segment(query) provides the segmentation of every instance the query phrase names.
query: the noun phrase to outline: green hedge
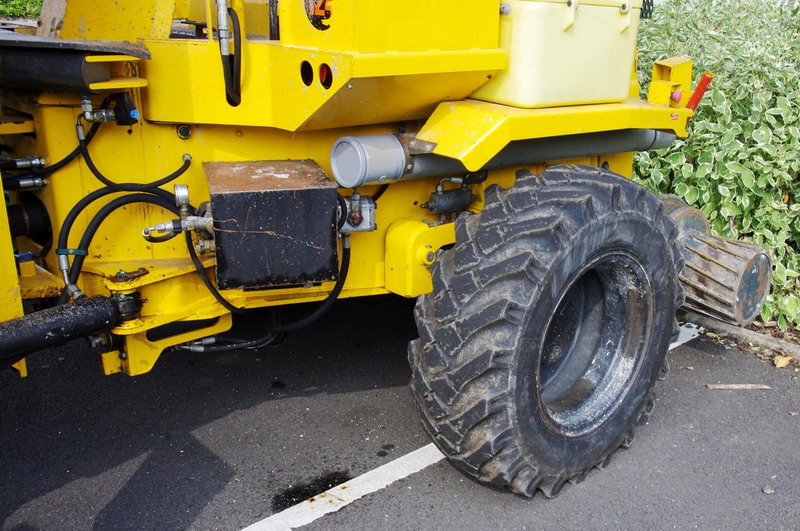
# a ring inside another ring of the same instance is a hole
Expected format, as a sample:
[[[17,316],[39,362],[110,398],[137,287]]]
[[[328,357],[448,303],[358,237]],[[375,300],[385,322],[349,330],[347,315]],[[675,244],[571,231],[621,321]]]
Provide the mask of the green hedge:
[[[639,154],[636,160],[637,180],[658,193],[674,192],[707,215],[715,232],[723,236],[755,242],[769,248],[774,264],[773,288],[761,317],[763,321],[777,321],[781,329],[800,324],[800,157],[800,7],[793,0],[778,2],[763,0],[672,0],[656,7],[653,19],[642,22],[639,41],[640,79],[645,95],[654,60],[677,55],[689,56],[695,61],[695,83],[705,69],[714,72],[716,77],[690,125],[690,137],[666,150]]]
[[[42,6],[42,0],[3,0],[0,4],[0,17],[17,17],[34,18],[38,17]]]

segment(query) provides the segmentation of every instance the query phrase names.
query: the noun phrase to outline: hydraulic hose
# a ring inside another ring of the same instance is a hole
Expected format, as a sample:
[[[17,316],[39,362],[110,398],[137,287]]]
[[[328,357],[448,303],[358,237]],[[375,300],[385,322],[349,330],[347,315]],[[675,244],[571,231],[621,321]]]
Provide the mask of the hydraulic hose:
[[[59,161],[47,167],[33,170],[31,173],[36,176],[47,175],[56,171],[62,168],[71,162],[80,155],[81,151],[80,143],[67,155]],[[88,146],[96,135],[103,122],[93,123],[86,136],[85,143]]]
[[[144,193],[137,193],[120,197],[111,201],[98,211],[87,226],[78,246],[78,250],[88,250],[92,240],[103,221],[113,212],[121,207],[135,203],[139,203],[152,204],[163,208],[179,216],[179,208],[175,205],[158,197]],[[73,282],[77,281],[81,268],[86,256],[84,255],[77,255],[74,260],[70,272],[70,280]]]
[[[13,364],[26,354],[49,347],[60,345],[72,339],[83,337],[113,327],[119,316],[119,310],[116,304],[107,297],[99,296],[91,298],[84,298],[67,305],[56,306],[7,321],[0,324],[0,336],[3,340],[0,344],[0,364]]]
[[[119,192],[109,187],[104,187],[90,193],[82,198],[79,202],[74,205],[65,218],[61,226],[57,243],[59,249],[66,249],[68,245],[69,235],[72,227],[76,219],[83,211],[87,207],[96,200],[107,195]],[[175,204],[174,194],[159,188],[151,189],[146,192],[163,199],[172,205]]]
[[[241,52],[242,48],[241,27],[238,15],[233,8],[228,8],[227,13],[232,21],[232,28],[234,47],[234,51],[232,55],[226,54],[222,45],[223,35],[220,36],[221,54],[224,80],[226,91],[226,97],[229,104],[234,107],[240,105],[241,101]]]
[[[44,177],[64,167],[74,160],[81,153],[79,144],[70,153],[60,160],[50,166],[30,170],[23,173],[16,174],[3,179],[4,187],[8,189],[15,189],[19,188],[19,181],[31,178]],[[93,124],[86,136],[85,143],[88,145],[95,136],[101,124],[102,123],[98,122]]]
[[[115,183],[104,176],[95,165],[88,151],[88,136],[83,139],[81,120],[79,115],[77,123],[78,138],[79,144],[77,149],[83,156],[87,166],[96,178],[105,184],[105,186],[89,194],[80,200],[70,211],[62,224],[59,232],[57,253],[67,252],[70,231],[76,219],[86,207],[96,200],[112,193],[129,191],[136,192],[145,192],[161,198],[167,203],[174,205],[175,199],[173,194],[158,187],[177,179],[191,166],[191,158],[187,153],[183,157],[183,164],[177,170],[162,178],[152,182],[143,184],[131,183]],[[61,301],[64,302],[64,294]],[[82,264],[83,260],[78,261]]]
[[[47,167],[34,169],[28,172],[16,175],[13,179],[23,179],[33,177],[42,177],[50,174],[64,167],[74,160],[81,152],[80,143],[67,155],[57,162]],[[91,127],[86,135],[85,140],[87,147],[97,134],[102,122],[95,122]],[[100,107],[105,107],[109,104],[110,99],[106,97]]]
[[[241,315],[249,313],[247,309],[236,307],[226,300],[211,282],[195,250],[190,232],[185,232],[184,234],[188,252],[193,264],[203,283],[215,299],[225,308],[232,313]]]
[[[135,203],[144,203],[156,205],[179,215],[179,210],[177,206],[162,198],[148,193],[137,193],[120,197],[113,200],[101,208],[88,225],[83,235],[77,248],[72,251],[77,251],[69,271],[68,276],[70,283],[74,284],[78,279],[90,245],[92,240],[103,221],[114,211],[124,206]],[[60,299],[60,303],[66,303],[69,296],[69,294],[66,288]]]
[[[141,184],[135,183],[115,183],[103,175],[94,163],[89,153],[85,139],[80,138],[79,133],[79,148],[82,155],[87,166],[94,176],[106,186],[116,191],[127,191],[131,192],[146,191],[165,185],[173,181],[185,173],[191,164],[191,156],[187,154],[183,154],[183,163],[178,169],[166,176],[153,182]],[[79,125],[80,127],[80,116],[79,118]]]
[[[266,331],[272,334],[294,331],[309,325],[326,313],[337,299],[343,288],[348,274],[350,262],[350,254],[349,235],[344,234],[343,241],[342,261],[337,281],[332,290],[324,301],[310,314],[302,319],[291,323],[279,324],[266,327]],[[195,268],[205,286],[216,300],[224,307],[235,314],[246,314],[250,312],[246,309],[238,308],[227,301],[213,284],[207,274],[195,251],[190,234],[185,232],[187,248]],[[248,342],[255,343],[266,340],[266,337]],[[247,348],[243,343],[237,348]]]
[[[372,197],[373,201],[376,202],[386,191],[389,187],[390,185],[391,184],[387,183],[381,186],[375,193]]]
[[[337,223],[338,230],[342,229],[347,219],[349,209],[348,204],[345,199],[341,195],[337,194],[337,200],[339,204],[340,214],[338,218]]]

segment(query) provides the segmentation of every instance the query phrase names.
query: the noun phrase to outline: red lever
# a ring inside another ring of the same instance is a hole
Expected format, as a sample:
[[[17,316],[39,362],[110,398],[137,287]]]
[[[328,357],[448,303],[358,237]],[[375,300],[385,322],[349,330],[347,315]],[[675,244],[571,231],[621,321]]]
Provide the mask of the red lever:
[[[690,110],[695,111],[703,97],[709,85],[715,76],[712,72],[705,71],[702,76],[691,96],[686,106]]]

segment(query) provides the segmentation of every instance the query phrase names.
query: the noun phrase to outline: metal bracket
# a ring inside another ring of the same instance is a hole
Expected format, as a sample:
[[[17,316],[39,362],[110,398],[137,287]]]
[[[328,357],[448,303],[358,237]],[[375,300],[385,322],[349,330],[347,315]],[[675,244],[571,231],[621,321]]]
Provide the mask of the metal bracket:
[[[565,22],[564,31],[569,30],[574,24],[577,9],[579,5],[579,0],[567,0],[566,5],[567,9],[565,18]]]

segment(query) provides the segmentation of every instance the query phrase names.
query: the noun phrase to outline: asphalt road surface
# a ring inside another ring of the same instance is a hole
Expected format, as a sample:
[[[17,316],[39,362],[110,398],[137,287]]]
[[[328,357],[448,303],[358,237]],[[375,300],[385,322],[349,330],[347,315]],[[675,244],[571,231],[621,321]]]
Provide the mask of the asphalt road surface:
[[[407,390],[406,342],[416,336],[408,301],[386,298],[340,302],[316,327],[288,337],[282,345],[257,352],[214,354],[171,353],[163,355],[153,372],[140,377],[102,376],[95,358],[80,342],[29,358],[31,377],[17,380],[9,370],[0,374],[0,521],[3,529],[240,529],[279,512],[290,498],[324,491],[327,480],[360,476],[428,444]],[[793,369],[778,369],[749,355],[698,338],[671,351],[671,377],[657,386],[657,409],[630,449],[618,451],[608,468],[592,472],[582,484],[566,487],[556,500],[524,499],[475,484],[442,460],[311,523],[306,529],[546,529],[603,528],[800,529],[800,381]],[[769,391],[709,391],[706,383],[754,383],[770,385]]]

